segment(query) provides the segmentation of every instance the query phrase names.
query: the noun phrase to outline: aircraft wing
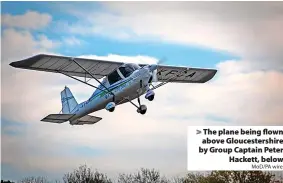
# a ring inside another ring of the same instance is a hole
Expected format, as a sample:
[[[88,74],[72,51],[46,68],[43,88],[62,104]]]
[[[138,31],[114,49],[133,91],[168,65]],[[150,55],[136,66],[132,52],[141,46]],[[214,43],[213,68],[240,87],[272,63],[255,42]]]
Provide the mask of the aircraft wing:
[[[61,56],[55,55],[39,54],[32,57],[22,60],[10,63],[11,66],[18,68],[50,72],[68,74],[66,75],[82,77],[93,78],[75,63],[76,62],[71,61],[71,57]],[[158,81],[165,82],[191,83],[203,83],[208,81],[213,78],[217,71],[213,69],[193,68],[182,67],[174,66],[168,66],[158,65],[157,71],[157,75]],[[109,74],[114,70],[123,64],[123,62],[118,62],[101,60],[95,59],[75,58],[75,60],[92,74],[95,78],[100,79]],[[145,64],[139,64],[142,66]]]
[[[157,77],[158,81],[162,82],[166,82],[185,83],[204,83],[208,81],[214,77],[217,71],[218,70],[213,69],[195,68],[182,67],[174,66],[166,66],[158,65],[157,72]]]
[[[71,57],[69,57],[54,55],[40,54],[23,60],[10,63],[11,66],[18,68],[49,72],[60,73],[68,74],[68,75],[81,77],[92,78],[92,77],[71,60]],[[109,74],[118,67],[124,63],[118,62],[99,60],[95,59],[75,58],[77,62],[90,72],[95,78],[100,79]]]

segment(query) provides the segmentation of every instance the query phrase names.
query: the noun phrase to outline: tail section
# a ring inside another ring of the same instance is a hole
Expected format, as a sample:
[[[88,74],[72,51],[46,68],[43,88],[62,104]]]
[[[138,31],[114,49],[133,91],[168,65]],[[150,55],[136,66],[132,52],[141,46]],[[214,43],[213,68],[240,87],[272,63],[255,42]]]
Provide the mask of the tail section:
[[[63,114],[50,114],[48,115],[40,121],[54,123],[60,124],[69,121],[71,125],[79,125],[90,124],[94,124],[101,120],[102,118],[94,116],[88,115],[86,115],[77,119],[76,114],[72,114],[72,111],[79,106],[76,100],[68,87],[65,87],[63,91],[61,93],[62,113]]]
[[[74,110],[78,104],[76,100],[68,87],[64,87],[66,88],[61,92],[61,97],[62,109],[62,113],[65,114],[70,114],[72,110]]]

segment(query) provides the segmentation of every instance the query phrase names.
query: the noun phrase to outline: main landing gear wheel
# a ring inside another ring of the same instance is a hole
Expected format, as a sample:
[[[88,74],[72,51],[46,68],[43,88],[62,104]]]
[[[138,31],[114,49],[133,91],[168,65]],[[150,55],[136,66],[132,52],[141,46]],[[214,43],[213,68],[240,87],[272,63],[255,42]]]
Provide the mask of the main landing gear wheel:
[[[115,108],[116,107],[113,107],[108,110],[110,112],[114,112]]]
[[[107,111],[112,112],[114,112],[116,104],[114,102],[110,102],[105,106],[107,107],[105,107]]]
[[[152,95],[148,97],[149,102],[150,101],[153,101],[154,99],[154,95]]]
[[[141,105],[137,110],[137,112],[143,115],[146,113],[147,109],[146,105]]]
[[[147,109],[146,105],[141,105],[139,96],[138,99],[139,106],[137,110],[137,112],[143,115],[146,113]]]

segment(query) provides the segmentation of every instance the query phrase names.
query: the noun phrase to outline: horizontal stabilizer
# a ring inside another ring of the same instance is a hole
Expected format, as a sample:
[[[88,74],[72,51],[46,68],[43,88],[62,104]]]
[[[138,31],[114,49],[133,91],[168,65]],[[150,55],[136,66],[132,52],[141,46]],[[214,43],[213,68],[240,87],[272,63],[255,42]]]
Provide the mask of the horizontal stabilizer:
[[[45,122],[58,123],[63,123],[69,121],[69,119],[70,119],[76,114],[49,114],[49,115],[42,119],[41,121]]]
[[[76,124],[77,125],[92,124],[94,124],[101,120],[102,118],[94,116],[88,115],[85,116],[79,119],[78,120]]]

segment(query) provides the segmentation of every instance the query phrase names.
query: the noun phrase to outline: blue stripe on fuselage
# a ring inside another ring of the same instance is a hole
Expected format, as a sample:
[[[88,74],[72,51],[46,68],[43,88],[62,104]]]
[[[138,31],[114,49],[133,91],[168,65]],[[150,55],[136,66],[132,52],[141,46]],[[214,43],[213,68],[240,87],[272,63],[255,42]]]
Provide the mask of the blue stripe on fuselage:
[[[105,88],[103,87],[101,87],[99,86],[100,89],[96,89],[95,91],[92,95],[89,100],[97,96],[98,95],[99,95],[103,92],[107,92]],[[133,78],[129,78],[125,80],[121,80],[116,83],[112,85],[108,88],[110,90],[114,88],[120,84],[124,82],[127,82],[131,80]],[[100,90],[101,89],[103,90]]]

